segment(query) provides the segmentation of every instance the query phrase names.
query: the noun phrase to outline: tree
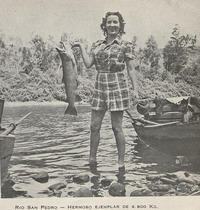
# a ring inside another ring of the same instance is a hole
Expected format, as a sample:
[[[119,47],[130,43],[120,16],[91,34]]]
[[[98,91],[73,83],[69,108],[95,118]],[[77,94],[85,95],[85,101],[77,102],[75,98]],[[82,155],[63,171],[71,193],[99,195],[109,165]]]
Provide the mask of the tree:
[[[159,75],[158,72],[160,68],[159,61],[161,57],[161,55],[159,51],[157,43],[154,38],[153,36],[150,36],[146,42],[144,48],[139,48],[139,50],[137,56],[138,61],[139,59],[140,70],[143,74],[145,78],[147,78],[151,80],[155,80],[158,76]]]
[[[137,37],[135,36],[133,36],[132,43],[134,51],[137,45],[136,43],[137,41]]]
[[[146,43],[146,47],[143,50],[144,58],[144,62],[152,68],[157,67],[155,68],[159,68],[159,60],[161,56],[159,51],[157,43],[154,38],[153,36],[149,36],[151,37],[148,39]]]
[[[170,38],[170,40],[164,48],[163,50],[164,66],[166,70],[171,72],[172,73],[179,73],[184,67],[187,62],[187,53],[188,49],[194,49],[196,42],[196,35],[188,35],[190,34],[185,35],[181,35],[180,32],[179,26],[176,24],[174,28],[172,30],[172,35]]]

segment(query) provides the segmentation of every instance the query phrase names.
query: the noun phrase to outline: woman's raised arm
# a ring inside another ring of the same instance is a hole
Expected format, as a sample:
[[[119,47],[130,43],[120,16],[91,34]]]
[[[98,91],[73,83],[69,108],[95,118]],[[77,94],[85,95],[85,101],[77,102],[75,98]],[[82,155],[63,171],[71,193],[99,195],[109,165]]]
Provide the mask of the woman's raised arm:
[[[85,48],[84,44],[83,44],[79,42],[75,42],[75,44],[73,44],[72,48],[77,47],[81,48],[80,49],[83,60],[84,63],[87,68],[89,68],[93,66],[94,62],[94,56],[87,53]]]

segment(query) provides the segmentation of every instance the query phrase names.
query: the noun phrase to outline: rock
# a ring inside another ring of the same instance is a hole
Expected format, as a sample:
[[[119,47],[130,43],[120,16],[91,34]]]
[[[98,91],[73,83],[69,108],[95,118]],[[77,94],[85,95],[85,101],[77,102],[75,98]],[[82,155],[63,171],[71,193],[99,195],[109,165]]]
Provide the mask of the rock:
[[[163,174],[156,174],[154,175],[150,175],[146,176],[146,180],[151,181],[159,180],[160,178],[166,176]]]
[[[75,192],[73,191],[69,191],[68,194],[70,196],[74,196]]]
[[[142,186],[139,182],[138,184],[134,185],[138,188],[143,188],[143,184]]]
[[[85,174],[79,174],[81,175],[77,175],[73,177],[73,181],[76,183],[84,183],[89,181],[90,179],[89,175]]]
[[[138,196],[153,196],[154,195],[152,191],[148,189],[144,188],[143,189],[139,189],[132,191],[130,195],[131,197]]]
[[[200,189],[198,185],[196,185],[192,187],[191,190],[192,193],[195,192],[199,191]]]
[[[63,183],[59,183],[49,186],[49,189],[52,190],[59,190],[63,188],[66,188],[66,185]]]
[[[176,160],[176,164],[178,165],[185,166],[189,166],[190,164],[190,163],[189,159],[183,156],[177,156]]]
[[[57,190],[59,191],[56,190],[52,192],[53,193],[48,196],[49,197],[61,197],[62,193],[62,191]]]
[[[36,181],[41,183],[45,183],[48,182],[49,177],[48,173],[43,171],[44,172],[40,172],[33,176],[31,177]]]
[[[176,175],[178,181],[181,182],[187,182],[187,183],[195,185],[196,183],[192,178],[188,172],[184,172],[180,171],[173,174]]]
[[[155,192],[155,194],[154,192],[155,196],[165,196],[167,194],[163,192]]]
[[[165,177],[161,177],[160,180],[165,184],[169,184],[174,185],[178,184],[178,180],[170,179]]]
[[[110,186],[109,190],[109,194],[112,196],[125,196],[125,191],[126,193],[125,187],[126,186],[120,183],[114,183]]]
[[[110,185],[112,181],[111,179],[102,179],[101,182],[102,186],[105,187]]]
[[[187,183],[183,182],[181,182],[177,187],[177,191],[181,193],[190,193],[191,190],[193,186]]]
[[[200,191],[196,191],[198,192],[195,192],[189,195],[195,196],[199,196],[200,195]]]
[[[169,190],[168,193],[171,194],[175,194],[176,192],[177,191],[173,188]]]
[[[73,197],[93,197],[92,191],[88,188],[86,187],[82,187],[76,191]]]
[[[91,179],[91,183],[96,184],[98,184],[99,180],[99,176],[92,176]]]
[[[196,184],[200,185],[200,175],[198,174],[193,174],[192,176],[191,174],[191,178]]]
[[[172,173],[166,173],[166,176],[164,177],[171,179],[172,178],[173,179],[177,179],[177,175],[176,175]]]
[[[161,184],[157,184],[151,183],[152,184],[147,184],[147,186],[150,190],[155,191],[167,192],[168,191],[171,189],[172,189],[172,185]]]
[[[62,193],[62,191],[56,190],[55,192],[54,190],[54,195],[57,197],[61,197]]]
[[[196,182],[190,178],[181,178],[183,179],[178,179],[179,182],[184,182],[194,185],[196,184]]]
[[[189,177],[191,175],[187,172],[184,172],[185,177]]]

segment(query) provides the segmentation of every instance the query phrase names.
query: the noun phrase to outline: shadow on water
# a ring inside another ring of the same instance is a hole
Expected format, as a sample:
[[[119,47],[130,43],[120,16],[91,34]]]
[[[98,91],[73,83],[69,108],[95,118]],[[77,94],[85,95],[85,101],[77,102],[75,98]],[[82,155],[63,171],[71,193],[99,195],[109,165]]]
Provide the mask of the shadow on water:
[[[133,186],[142,186],[146,183],[145,180],[146,175],[151,174],[167,172],[173,172],[182,169],[175,164],[175,157],[165,155],[137,143],[137,139],[136,134],[129,119],[125,118],[123,124],[126,141],[126,157],[125,161],[126,169],[125,173],[119,173],[117,163],[117,151],[110,121],[110,115],[108,112],[103,121],[101,132],[101,139],[98,152],[98,166],[95,173],[87,166],[89,150],[90,116],[90,108],[85,106],[78,106],[78,116],[64,115],[66,105],[57,105],[39,106],[33,106],[9,107],[5,108],[2,125],[5,126],[18,119],[31,110],[32,114],[16,128],[16,141],[13,155],[11,159],[9,171],[10,175],[10,180],[6,184],[2,190],[2,197],[33,197],[33,198],[54,196],[63,197],[72,197],[80,187],[85,186],[91,189],[94,196],[102,197],[109,197],[108,188],[110,181],[122,183],[126,185],[126,195],[129,196]],[[41,184],[33,180],[32,176],[43,171],[47,172],[49,176],[49,182]],[[57,183],[64,183],[67,187],[62,190],[62,194],[54,194],[49,190],[49,186]],[[89,182],[81,183],[74,183],[73,177],[79,174],[88,174],[90,178]],[[200,172],[196,168],[191,166],[188,170],[195,172]]]
[[[198,173],[200,172],[200,154],[195,156],[191,155],[190,157],[183,157],[183,160],[186,161],[187,164],[185,166],[180,164],[177,164],[176,161],[178,156],[174,156],[167,154],[162,153],[149,146],[142,142],[141,144],[137,138],[137,144],[135,148],[136,152],[137,151],[141,158],[141,162],[149,164],[148,163],[156,162],[158,164],[153,166],[152,165],[151,169],[155,170],[159,173],[168,172],[174,172],[178,170],[186,170],[191,172]]]

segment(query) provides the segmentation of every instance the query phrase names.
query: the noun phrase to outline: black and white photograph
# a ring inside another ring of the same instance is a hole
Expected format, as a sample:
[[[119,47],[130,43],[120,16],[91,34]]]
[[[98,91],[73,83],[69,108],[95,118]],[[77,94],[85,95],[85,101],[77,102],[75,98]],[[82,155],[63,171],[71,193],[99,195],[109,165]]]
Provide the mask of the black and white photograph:
[[[61,210],[74,209],[115,209],[200,210],[200,11],[200,0],[50,0],[0,0],[1,7],[0,14],[0,147],[1,191],[0,204],[2,210],[57,209]]]

